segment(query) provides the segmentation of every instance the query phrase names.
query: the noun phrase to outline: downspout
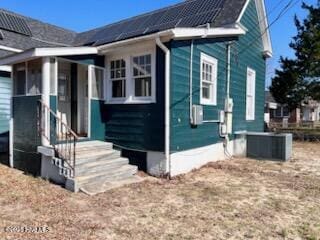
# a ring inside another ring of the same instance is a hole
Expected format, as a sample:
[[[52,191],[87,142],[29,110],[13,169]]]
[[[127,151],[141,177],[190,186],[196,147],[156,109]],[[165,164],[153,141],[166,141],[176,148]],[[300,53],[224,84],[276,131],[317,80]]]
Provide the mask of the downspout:
[[[14,129],[13,106],[13,99],[14,89],[13,91],[14,85],[14,80],[13,69],[12,67],[11,74],[11,79],[12,83],[11,88],[10,108],[10,113],[9,130],[9,166],[12,168],[14,168],[14,158],[13,153],[14,155],[14,148],[13,150],[14,145],[13,138],[14,134],[13,133]]]
[[[170,50],[164,45],[160,39],[160,37],[156,37],[156,43],[158,47],[160,47],[165,54],[165,151],[166,171],[166,175],[167,173],[170,178],[171,172],[171,168],[170,149],[170,64],[171,66],[170,60],[171,62],[170,55]]]
[[[230,98],[230,91],[231,71],[231,46],[232,42],[228,42],[226,45],[226,55],[227,59],[226,60],[227,64],[226,69],[226,84],[227,88],[226,90],[225,109],[225,123],[226,127],[225,142],[224,146],[225,148],[225,153],[230,156],[228,149],[229,141],[230,143],[229,135],[232,131],[232,121],[233,113],[232,115],[233,110],[231,109],[234,107],[229,105],[233,105],[232,101]]]
[[[193,124],[194,122],[192,111],[193,103],[193,60],[194,44],[194,40],[193,38],[191,42],[190,59],[190,77],[189,82],[190,90],[189,88],[190,94],[189,108],[190,114],[190,123]]]
[[[228,42],[227,45],[227,86],[226,97],[229,101],[230,97],[230,87],[231,71],[231,42]]]

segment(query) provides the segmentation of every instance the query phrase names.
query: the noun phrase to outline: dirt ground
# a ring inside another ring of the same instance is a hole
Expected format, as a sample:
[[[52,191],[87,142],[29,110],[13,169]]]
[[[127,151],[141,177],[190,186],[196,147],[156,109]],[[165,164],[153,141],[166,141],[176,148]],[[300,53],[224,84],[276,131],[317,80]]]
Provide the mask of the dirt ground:
[[[59,187],[42,180],[27,176],[16,170],[0,165],[0,239],[56,239],[60,240],[71,239],[206,239],[320,239],[320,144],[302,143],[294,143],[294,158],[290,162],[282,163],[244,159],[237,159],[209,164],[208,166],[171,181],[150,179],[140,183],[120,188],[92,197],[82,194],[73,194]],[[45,233],[9,233],[14,226],[20,227],[45,227]]]

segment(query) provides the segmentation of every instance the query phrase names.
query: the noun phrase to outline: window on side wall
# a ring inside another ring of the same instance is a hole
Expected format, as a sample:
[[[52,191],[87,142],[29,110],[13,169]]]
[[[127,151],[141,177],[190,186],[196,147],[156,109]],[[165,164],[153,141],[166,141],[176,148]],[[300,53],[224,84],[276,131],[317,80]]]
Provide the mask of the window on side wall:
[[[202,53],[201,55],[200,78],[201,78],[200,85],[200,104],[205,105],[216,105],[217,103],[217,75],[218,63],[217,59]]]
[[[110,62],[110,72],[111,90],[112,98],[116,99],[125,98],[126,96],[126,63],[124,59],[120,59],[118,60],[114,60]]]
[[[38,60],[29,61],[27,64],[27,73],[28,71],[27,80],[27,94],[30,95],[37,95],[41,94],[42,86],[42,60],[40,59],[36,59]]]
[[[96,67],[93,67],[91,71],[92,71],[92,98],[99,99],[104,99],[104,69]]]
[[[256,74],[255,70],[251,69],[252,68],[247,68],[247,80],[246,99],[246,120],[250,121],[255,120],[255,101],[256,83]]]
[[[151,97],[152,93],[152,78],[151,73],[152,75],[151,68],[151,54],[147,54],[149,55],[145,55],[137,56],[133,57],[132,62],[133,79],[134,83],[134,96],[137,97]]]

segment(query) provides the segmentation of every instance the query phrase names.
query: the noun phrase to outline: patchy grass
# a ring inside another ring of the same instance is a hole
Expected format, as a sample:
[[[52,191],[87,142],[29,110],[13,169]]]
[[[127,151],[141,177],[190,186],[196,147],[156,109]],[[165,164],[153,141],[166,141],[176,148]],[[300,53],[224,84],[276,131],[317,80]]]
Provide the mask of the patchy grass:
[[[144,182],[117,189],[92,197],[81,194],[74,194],[40,179],[23,175],[21,172],[0,166],[0,239],[122,239],[311,239],[320,239],[320,149],[318,144],[304,143],[295,143],[293,160],[287,163],[282,163],[241,159],[213,163],[199,170],[170,181],[150,178]],[[4,228],[9,226],[45,226],[49,227],[49,232],[44,234],[5,233]]]

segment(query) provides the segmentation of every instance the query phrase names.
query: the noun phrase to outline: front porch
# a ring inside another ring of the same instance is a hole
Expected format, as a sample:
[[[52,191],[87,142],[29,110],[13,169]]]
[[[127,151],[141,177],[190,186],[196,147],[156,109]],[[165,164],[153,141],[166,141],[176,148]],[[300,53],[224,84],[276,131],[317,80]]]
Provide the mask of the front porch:
[[[79,55],[75,56],[48,56],[24,58],[17,62],[13,63],[13,83],[11,141],[11,165],[19,169],[46,178],[63,185],[73,191],[78,191],[80,188],[114,180],[130,178],[137,172],[137,167],[129,165],[128,159],[120,157],[122,153],[113,149],[113,144],[104,142],[105,134],[105,128],[102,117],[104,111],[105,73],[103,57],[96,56]],[[96,62],[103,63],[99,65],[91,64]]]

